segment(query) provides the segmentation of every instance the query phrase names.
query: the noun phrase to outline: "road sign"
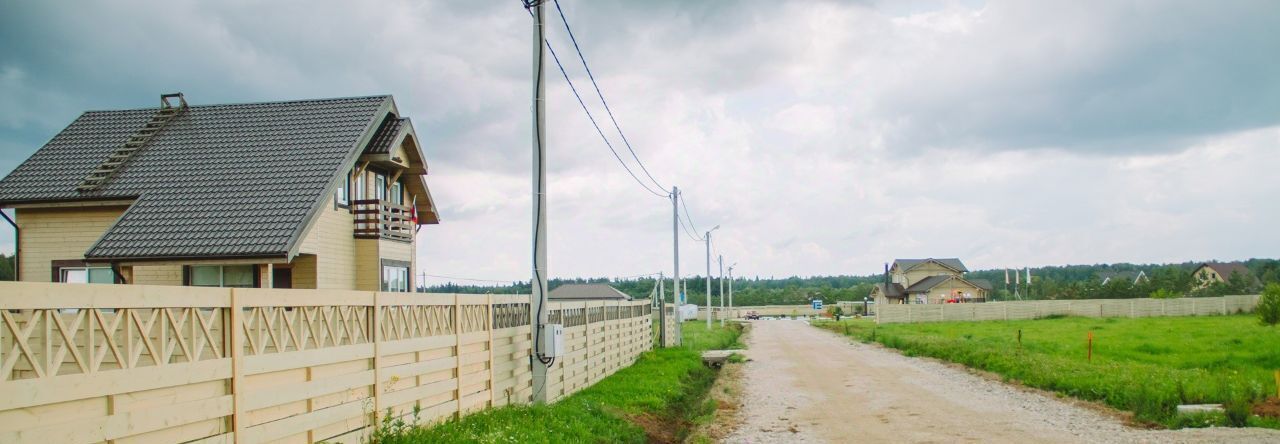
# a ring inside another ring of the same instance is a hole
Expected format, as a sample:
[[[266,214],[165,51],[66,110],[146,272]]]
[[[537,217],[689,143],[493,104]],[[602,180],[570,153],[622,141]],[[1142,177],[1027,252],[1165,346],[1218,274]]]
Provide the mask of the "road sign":
[[[813,310],[822,310],[823,306],[823,304],[822,300],[813,300],[812,302],[812,306]]]

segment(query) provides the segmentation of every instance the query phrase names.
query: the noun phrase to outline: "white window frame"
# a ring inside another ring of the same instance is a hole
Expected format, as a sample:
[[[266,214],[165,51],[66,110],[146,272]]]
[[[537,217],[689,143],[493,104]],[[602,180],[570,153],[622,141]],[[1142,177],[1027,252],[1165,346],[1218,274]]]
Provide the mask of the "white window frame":
[[[82,266],[80,267],[59,267],[59,276],[60,282],[67,283],[90,283],[103,284],[103,282],[90,282],[91,270],[105,270],[111,273],[111,281],[105,284],[114,284],[116,280],[115,272],[109,267],[98,267]],[[82,271],[85,273],[84,282],[68,282],[68,271]]]
[[[389,200],[393,203],[399,205],[403,205],[403,186],[399,180],[397,180],[390,185],[390,189]]]
[[[338,205],[349,205],[350,197],[350,172],[339,183],[335,193],[335,198]]]
[[[382,292],[410,292],[409,285],[408,266],[382,264],[381,282],[380,287]]]
[[[387,178],[382,173],[375,173],[374,184],[375,188],[374,193],[374,198],[381,201],[387,201]]]

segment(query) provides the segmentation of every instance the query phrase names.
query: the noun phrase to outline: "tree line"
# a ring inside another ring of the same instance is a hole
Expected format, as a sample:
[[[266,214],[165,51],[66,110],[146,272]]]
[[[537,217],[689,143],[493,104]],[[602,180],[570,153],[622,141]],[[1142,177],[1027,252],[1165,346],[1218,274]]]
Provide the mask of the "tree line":
[[[1033,278],[1030,286],[1023,282],[1019,292],[1023,299],[1086,299],[1172,297],[1204,297],[1231,294],[1256,294],[1268,283],[1280,283],[1280,259],[1251,259],[1242,263],[1249,271],[1248,275],[1230,277],[1227,282],[1201,287],[1192,273],[1200,263],[1190,262],[1171,264],[1106,264],[1055,266],[1031,268]],[[872,287],[884,279],[883,274],[771,278],[737,276],[733,281],[733,299],[736,306],[781,305],[801,305],[819,299],[828,304],[840,301],[861,301],[870,294]],[[649,298],[655,287],[655,278],[647,277],[628,279],[600,278],[555,278],[548,281],[549,291],[568,283],[606,283],[635,298]],[[527,294],[531,291],[529,281],[522,281],[504,285],[473,285],[450,283],[418,288],[427,292],[478,294]],[[965,278],[989,280],[995,287],[990,295],[992,300],[1013,300],[1013,284],[1004,286],[1005,269],[992,269],[967,272]],[[686,277],[688,303],[704,305],[706,301],[706,276]],[[1149,279],[1136,284],[1124,279],[1113,279],[1104,286],[1099,275],[1105,272],[1134,272],[1143,271]],[[712,305],[719,305],[719,278],[712,278]],[[1026,270],[1018,270],[1024,279]],[[726,294],[729,288],[727,278],[725,284]]]

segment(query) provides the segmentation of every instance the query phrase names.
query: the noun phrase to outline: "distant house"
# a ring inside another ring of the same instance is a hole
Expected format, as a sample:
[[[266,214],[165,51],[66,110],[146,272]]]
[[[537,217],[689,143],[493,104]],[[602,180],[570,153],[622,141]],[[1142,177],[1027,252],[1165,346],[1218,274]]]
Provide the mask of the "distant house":
[[[631,300],[632,298],[628,295],[607,284],[563,284],[547,293],[547,299],[557,301],[610,300]]]
[[[1250,277],[1249,271],[1242,263],[1238,262],[1220,263],[1222,262],[1209,262],[1200,264],[1193,272],[1192,275],[1196,280],[1199,288],[1203,288],[1215,283],[1227,282],[1233,274],[1238,274],[1242,277]]]
[[[1114,281],[1123,281],[1135,285],[1142,283],[1148,282],[1151,280],[1146,276],[1144,271],[1122,271],[1118,272],[1100,272],[1096,274],[1101,281],[1101,285],[1106,285]]]
[[[968,270],[958,258],[930,259],[896,259],[890,268],[885,282],[877,283],[873,288],[870,295],[878,304],[908,304],[915,303],[934,304],[950,302],[985,302],[992,287],[989,281],[978,279],[968,279],[963,276]]]
[[[20,281],[247,287],[267,287],[411,291],[419,225],[439,223],[436,209],[426,183],[427,164],[410,120],[401,116],[391,96],[189,106],[181,94],[164,95],[158,108],[85,112],[0,182],[0,208],[14,208]]]

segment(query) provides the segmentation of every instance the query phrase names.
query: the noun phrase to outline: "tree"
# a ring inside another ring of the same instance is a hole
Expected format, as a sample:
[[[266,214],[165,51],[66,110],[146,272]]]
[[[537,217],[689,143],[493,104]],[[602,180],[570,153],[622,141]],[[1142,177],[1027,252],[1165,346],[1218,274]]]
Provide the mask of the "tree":
[[[0,254],[0,281],[11,281],[16,280],[16,274],[14,270],[15,256]]]
[[[1271,283],[1266,286],[1261,295],[1256,311],[1260,321],[1264,325],[1274,326],[1280,323],[1280,284]]]

